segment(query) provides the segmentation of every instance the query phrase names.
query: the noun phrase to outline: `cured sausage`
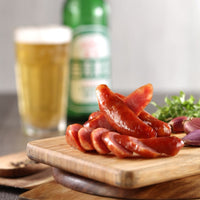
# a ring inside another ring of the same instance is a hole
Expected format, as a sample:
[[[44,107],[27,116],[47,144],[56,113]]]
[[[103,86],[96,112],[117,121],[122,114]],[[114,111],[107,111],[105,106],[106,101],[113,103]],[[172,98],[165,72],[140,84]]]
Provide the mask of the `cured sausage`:
[[[154,117],[150,114],[144,110],[145,106],[151,101],[153,89],[151,84],[148,84],[136,90],[126,97],[118,94],[120,97],[136,115],[138,115],[139,118],[150,126],[156,131],[158,137],[165,136],[170,136],[171,134],[171,127],[166,123]]]
[[[123,135],[116,135],[115,137],[116,141],[126,148],[127,150],[132,151],[142,156],[143,157],[147,157],[151,158],[158,157],[163,155],[170,156],[175,156],[184,145],[183,141],[182,140],[178,138],[173,136],[167,137],[159,137],[143,139],[140,139],[129,136]]]
[[[151,102],[153,94],[153,87],[151,83],[147,84],[138,88],[132,92],[132,93],[127,96],[122,95],[118,93],[115,93],[117,96],[121,98],[136,115],[139,115],[150,102]]]
[[[122,99],[135,114],[144,122],[153,128],[156,132],[158,137],[165,136],[170,136],[171,134],[171,127],[166,123],[154,117],[150,114],[144,110],[143,110],[147,104],[151,101],[152,97],[153,88],[151,84],[147,84],[137,89],[130,94],[126,97],[118,93],[115,93],[118,97]],[[114,130],[114,128],[112,127],[104,116],[102,112],[98,111],[91,114],[88,121],[85,122],[83,126],[88,127],[95,128],[102,127],[106,128],[110,130]]]
[[[99,111],[98,113],[96,112],[95,112],[93,117],[92,115],[92,120],[89,116],[90,119],[83,124],[84,127],[86,127],[94,129],[99,127],[104,128],[111,130],[114,130],[112,126],[110,124],[105,117],[102,112]]]
[[[156,132],[158,137],[169,136],[171,135],[171,128],[169,124],[162,121],[152,116],[152,115],[147,112],[143,110],[139,115],[138,117],[143,121],[153,128]]]
[[[138,117],[144,122],[153,128],[156,132],[158,137],[169,136],[171,135],[171,128],[169,124],[162,121],[154,117],[150,114],[144,110],[142,111],[141,111]],[[98,115],[91,120],[86,121],[83,125],[85,127],[96,128],[101,127],[106,128],[110,130],[114,130],[110,124],[109,123],[104,116],[102,112],[98,111]]]
[[[140,139],[129,136],[123,135],[116,135],[115,138],[115,140],[125,148],[130,151],[134,152],[143,157],[152,158],[154,158],[160,156],[160,153],[159,153],[153,149],[147,146],[140,141]]]
[[[93,112],[89,115],[88,120],[91,120],[95,118],[100,115],[100,111],[96,110],[98,111]]]
[[[115,137],[116,135],[120,135],[119,133],[113,132],[105,132],[104,134],[103,132],[102,139],[103,141],[106,145],[109,150],[115,155],[120,158],[131,157],[132,157],[133,153],[130,151],[129,151],[121,145],[120,144],[116,142]]]
[[[80,144],[84,150],[94,150],[94,148],[92,144],[91,137],[91,133],[93,129],[84,127],[83,127],[79,129],[78,133],[78,137]]]
[[[124,101],[129,108],[137,115],[139,115],[150,102],[151,102],[153,94],[153,88],[152,84],[149,83],[149,84],[143,86],[137,89],[127,96],[123,98]]]
[[[93,132],[92,130],[91,137],[92,143],[96,151],[101,154],[108,154],[110,151],[105,144],[102,139],[102,134],[107,132],[110,130],[103,128],[99,128],[95,129]]]
[[[78,137],[78,132],[83,126],[79,124],[71,124],[73,125],[69,125],[66,130],[66,142],[70,145],[79,150],[84,152],[85,151],[81,145]]]
[[[151,148],[152,148],[159,153],[169,155],[167,156],[172,156],[176,155],[179,151],[184,145],[183,141],[179,138],[174,136],[169,136],[171,137],[165,137],[149,138],[148,140],[144,139],[140,139],[141,142]]]
[[[75,124],[68,126],[68,130],[66,134],[68,144],[77,149],[84,152],[85,151],[96,150],[100,154],[107,154],[111,153],[116,156],[120,158],[131,157],[138,156],[148,158],[154,158],[162,156],[175,156],[180,150],[184,145],[183,141],[175,136],[165,137],[158,137],[141,139],[126,135],[122,135],[116,132],[103,128],[98,128],[93,130],[81,127],[80,125]],[[78,136],[81,132],[86,133],[91,136],[90,138],[86,137],[83,139]],[[91,143],[92,149],[88,148],[88,143]],[[69,133],[73,133],[73,137],[70,137],[69,141]],[[79,139],[83,141],[78,141],[77,142],[77,137]],[[84,141],[87,144],[82,145]]]
[[[148,84],[136,90],[126,97],[122,95],[114,93],[105,85],[99,85],[96,90],[99,107],[100,110],[90,114],[88,120],[83,125],[79,124],[73,124],[68,126],[66,130],[66,142],[73,147],[83,152],[94,150],[100,154],[112,154],[120,158],[139,156],[147,158],[153,158],[161,156],[173,156],[177,154],[184,145],[183,141],[177,137],[171,136],[171,127],[167,124],[155,118],[143,109],[151,101],[153,88],[151,84]]]
[[[137,115],[148,105],[152,98],[153,92],[153,88],[152,84],[147,84],[135,90],[130,94],[126,97],[118,93],[115,93],[115,96],[116,95],[128,104],[130,107],[135,113]],[[85,127],[96,128],[101,127],[106,128],[110,130],[114,130],[112,126],[109,123],[104,116],[102,112],[98,111],[94,111],[96,112],[91,113],[88,119],[83,125]]]
[[[123,100],[116,95],[105,85],[99,85],[96,90],[99,107],[100,111],[102,112],[109,123],[116,131],[122,134],[129,135],[139,138],[146,138],[155,137],[156,133],[154,129],[146,124],[136,116],[134,112],[123,102]]]

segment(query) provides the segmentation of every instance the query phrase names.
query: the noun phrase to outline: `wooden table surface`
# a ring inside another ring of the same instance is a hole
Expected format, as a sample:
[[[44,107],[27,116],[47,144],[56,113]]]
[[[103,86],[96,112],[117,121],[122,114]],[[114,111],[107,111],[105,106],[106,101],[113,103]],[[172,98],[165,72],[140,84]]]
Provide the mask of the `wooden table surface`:
[[[25,136],[22,132],[20,124],[20,118],[18,113],[17,100],[16,94],[1,94],[0,97],[0,156],[1,156],[21,151],[25,151],[26,145],[27,143],[30,139]],[[20,194],[27,190],[13,188],[9,187],[0,186],[0,199],[10,200],[13,199],[18,199],[19,194]]]
[[[32,139],[24,135],[20,125],[20,119],[18,111],[17,102],[17,98],[16,94],[0,94],[0,156],[1,156],[21,151],[25,151],[27,142],[31,141]],[[18,197],[21,193],[25,192],[25,190],[13,188],[10,187],[0,186],[0,199],[9,200],[18,199]],[[166,96],[166,94],[162,93],[164,94],[154,94],[153,101],[156,101],[157,103],[164,104],[164,96]],[[147,111],[152,112],[154,111],[154,107],[147,107]],[[195,98],[199,98],[198,94]],[[168,96],[170,96],[169,93]]]

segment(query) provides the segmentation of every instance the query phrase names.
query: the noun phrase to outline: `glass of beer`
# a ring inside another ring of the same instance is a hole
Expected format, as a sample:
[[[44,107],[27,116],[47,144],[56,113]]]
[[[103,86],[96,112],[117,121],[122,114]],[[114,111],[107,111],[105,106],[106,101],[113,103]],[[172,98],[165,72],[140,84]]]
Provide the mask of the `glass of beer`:
[[[66,119],[67,93],[69,46],[71,39],[71,28],[60,26],[48,26],[46,27],[24,27],[16,29],[14,35],[15,39],[16,61],[16,76],[18,100],[19,111],[24,131],[28,136],[40,138],[49,137],[63,134],[66,128]]]

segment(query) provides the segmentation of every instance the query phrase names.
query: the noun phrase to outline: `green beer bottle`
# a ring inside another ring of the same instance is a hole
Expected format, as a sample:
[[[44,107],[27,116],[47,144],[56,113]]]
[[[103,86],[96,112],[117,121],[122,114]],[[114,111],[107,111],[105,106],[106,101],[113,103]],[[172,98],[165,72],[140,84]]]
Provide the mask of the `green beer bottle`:
[[[106,84],[111,88],[111,66],[110,43],[108,28],[108,22],[109,10],[108,6],[104,0],[67,0],[64,5],[63,14],[63,23],[73,29],[73,36],[70,49],[69,76],[68,101],[67,119],[68,123],[77,122],[83,122],[87,120],[89,115],[90,114],[98,109],[98,105],[95,90],[98,84]]]

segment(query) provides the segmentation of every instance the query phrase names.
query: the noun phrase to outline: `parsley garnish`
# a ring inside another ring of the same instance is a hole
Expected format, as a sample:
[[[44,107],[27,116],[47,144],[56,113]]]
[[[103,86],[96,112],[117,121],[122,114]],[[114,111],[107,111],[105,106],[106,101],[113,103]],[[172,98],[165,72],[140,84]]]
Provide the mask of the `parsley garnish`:
[[[165,104],[164,106],[160,106],[156,103],[155,102],[151,102],[157,109],[158,110],[154,113],[152,115],[160,120],[167,122],[168,122],[174,118],[179,116],[196,117],[200,117],[200,100],[196,103],[195,104],[195,99],[191,94],[190,98],[186,99],[186,96],[184,92],[182,91],[180,91],[180,96],[171,96],[171,99],[167,97],[165,97],[164,102],[165,100]]]

